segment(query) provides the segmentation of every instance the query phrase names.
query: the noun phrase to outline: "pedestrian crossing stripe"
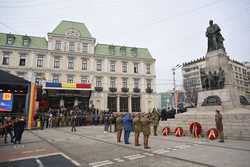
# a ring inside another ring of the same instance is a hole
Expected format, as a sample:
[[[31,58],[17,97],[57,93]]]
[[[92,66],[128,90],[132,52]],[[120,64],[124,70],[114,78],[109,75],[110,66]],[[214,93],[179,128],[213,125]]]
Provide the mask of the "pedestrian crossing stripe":
[[[126,161],[120,158],[116,158],[113,160],[119,162],[123,162]]]

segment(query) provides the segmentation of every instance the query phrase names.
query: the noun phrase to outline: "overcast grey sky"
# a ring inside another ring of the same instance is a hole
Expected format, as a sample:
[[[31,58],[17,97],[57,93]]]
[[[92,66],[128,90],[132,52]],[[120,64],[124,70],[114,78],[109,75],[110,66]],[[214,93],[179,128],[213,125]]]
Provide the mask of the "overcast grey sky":
[[[53,30],[61,20],[68,20],[81,22],[85,23],[92,35],[97,39],[97,43],[103,43],[143,47],[148,48],[152,55],[156,59],[157,91],[165,91],[173,88],[171,68],[178,64],[205,56],[207,47],[207,40],[205,36],[205,32],[209,19],[213,19],[222,29],[222,34],[225,39],[225,46],[230,57],[239,61],[250,61],[250,0],[0,0],[0,32],[8,32],[38,36],[43,36],[47,37],[47,33]],[[182,85],[181,74],[181,70],[177,70],[177,85]]]

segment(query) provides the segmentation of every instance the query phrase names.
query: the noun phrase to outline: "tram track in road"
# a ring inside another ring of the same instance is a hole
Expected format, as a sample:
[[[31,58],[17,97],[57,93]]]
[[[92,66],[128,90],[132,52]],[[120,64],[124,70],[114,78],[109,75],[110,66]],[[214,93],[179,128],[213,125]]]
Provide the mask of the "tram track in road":
[[[152,152],[148,150],[142,150],[138,148],[131,147],[110,142],[99,139],[95,137],[88,136],[81,134],[72,133],[62,129],[57,128],[56,130],[65,133],[72,135],[79,136],[82,141],[84,137],[85,138],[90,140],[94,140],[94,141],[103,143],[117,146],[122,148],[129,149],[146,153],[151,154],[152,154]],[[206,167],[215,167],[212,165],[196,161],[194,161],[186,159],[176,157],[164,154],[153,153],[163,158],[167,158],[184,162],[198,165]],[[49,141],[46,139],[42,137],[43,139],[49,143],[54,146],[54,144]],[[60,149],[63,153],[63,150],[59,148],[59,151]],[[58,148],[58,146],[56,146],[54,147]]]

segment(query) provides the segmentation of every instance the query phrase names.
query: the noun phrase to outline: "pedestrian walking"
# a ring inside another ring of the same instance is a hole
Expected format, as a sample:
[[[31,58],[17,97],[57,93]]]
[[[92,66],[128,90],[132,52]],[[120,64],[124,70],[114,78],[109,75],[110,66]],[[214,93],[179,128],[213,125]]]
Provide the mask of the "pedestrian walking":
[[[112,129],[114,118],[114,116],[111,112],[109,115],[109,121],[108,119],[109,123],[109,132],[112,133]]]
[[[121,141],[121,137],[122,133],[123,125],[122,113],[118,113],[117,116],[116,120],[116,124],[117,138],[117,143],[120,143]]]
[[[108,132],[109,124],[109,117],[108,113],[104,113],[104,133],[107,133]]]
[[[71,130],[72,132],[76,132],[76,125],[77,117],[76,112],[72,110],[71,113]]]
[[[18,141],[18,144],[21,144],[22,137],[24,130],[25,126],[25,122],[23,117],[16,119],[16,122],[14,124],[14,130],[15,136],[14,143],[15,145]]]
[[[123,118],[124,135],[124,140],[125,144],[130,144],[129,141],[130,131],[131,133],[132,127],[132,119],[130,114],[128,113],[127,112]]]
[[[144,138],[144,149],[150,149],[149,144],[148,146],[149,141],[149,137],[151,133],[151,125],[150,127],[151,123],[151,120],[149,119],[150,117],[149,113],[146,113],[146,115],[145,113],[141,119],[142,125],[142,130]]]
[[[134,119],[133,120],[134,133],[135,137],[135,146],[140,146],[139,141],[140,132],[142,131],[142,125],[140,113],[137,113]]]
[[[11,141],[12,144],[14,142],[13,138],[14,140],[13,131],[13,123],[11,119],[11,117],[6,117],[4,121],[4,140],[6,144],[7,142],[8,134],[9,134]]]
[[[224,135],[223,128],[222,115],[219,110],[216,110],[215,118],[216,128],[218,132],[219,142],[224,142]]]

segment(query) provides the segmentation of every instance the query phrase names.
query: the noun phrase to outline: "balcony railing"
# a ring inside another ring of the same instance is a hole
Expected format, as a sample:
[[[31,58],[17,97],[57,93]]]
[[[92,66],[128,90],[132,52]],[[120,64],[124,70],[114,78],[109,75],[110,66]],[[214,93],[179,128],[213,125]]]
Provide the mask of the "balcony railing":
[[[95,87],[95,91],[100,92],[102,92],[103,91],[103,87]]]
[[[146,93],[152,93],[153,91],[154,90],[150,88],[146,88]]]
[[[117,92],[117,88],[111,87],[109,88],[110,92]]]
[[[129,88],[124,88],[124,86],[121,90],[123,91],[121,92],[128,92],[129,90]]]
[[[140,89],[138,88],[133,88],[133,92],[138,93],[140,92]]]

